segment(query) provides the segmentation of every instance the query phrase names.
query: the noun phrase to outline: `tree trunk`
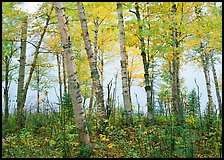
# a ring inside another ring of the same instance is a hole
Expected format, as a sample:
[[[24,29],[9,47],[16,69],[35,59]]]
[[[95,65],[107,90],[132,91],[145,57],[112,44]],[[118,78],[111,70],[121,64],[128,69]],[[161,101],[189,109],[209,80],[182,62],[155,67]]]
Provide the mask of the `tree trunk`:
[[[173,43],[172,46],[174,51],[173,52],[173,59],[171,65],[172,65],[171,70],[172,76],[171,80],[172,78],[171,86],[172,84],[172,105],[173,111],[176,117],[176,122],[177,120],[178,125],[183,125],[183,116],[181,111],[180,98],[180,89],[179,72],[180,64],[179,53],[177,50],[179,46],[179,44],[177,38],[177,37],[179,33],[177,31],[177,24],[175,20],[177,9],[177,7],[174,3],[172,6],[171,13],[173,16],[173,25],[171,28],[171,34]]]
[[[147,109],[147,117],[150,119],[152,119],[153,115],[153,109],[150,105],[150,91],[151,89],[149,79],[149,75],[148,71],[149,67],[149,61],[147,61],[146,51],[145,46],[144,38],[142,34],[143,31],[143,27],[141,23],[141,19],[139,9],[138,3],[136,1],[135,6],[135,11],[137,12],[135,12],[138,22],[139,35],[139,39],[141,43],[141,48],[140,46],[142,59],[143,61],[144,71],[144,75],[145,87],[146,95],[147,99],[146,97],[147,105],[146,103]]]
[[[101,69],[100,70],[100,65],[102,65],[101,67],[103,67],[102,61],[101,60],[100,54],[98,46],[98,41],[99,25],[100,25],[102,21],[100,23],[98,18],[98,16],[96,20],[94,20],[95,27],[94,34],[94,54],[96,55],[94,55],[96,59],[98,68],[99,69],[99,73],[102,87],[103,85],[103,69]]]
[[[104,121],[102,120],[106,118],[106,114],[104,104],[104,96],[102,84],[101,85],[100,79],[99,72],[97,68],[97,61],[95,56],[92,50],[91,44],[88,31],[87,22],[85,17],[84,8],[82,2],[77,2],[78,8],[79,17],[81,24],[82,31],[84,43],[88,58],[91,72],[91,78],[93,79],[94,89],[96,97],[97,112],[98,112],[100,128],[98,130],[100,133],[102,128],[103,130],[105,127]]]
[[[40,77],[39,68],[39,64],[37,67],[37,112],[39,115],[40,109],[40,89],[39,88],[40,79],[39,75]]]
[[[135,93],[137,105],[137,113],[139,117],[140,109],[140,103],[139,105],[137,94]]]
[[[66,69],[65,62],[66,64],[65,59],[65,57],[63,53],[62,55],[62,60],[63,74],[63,78],[64,90],[64,94],[68,93],[66,80],[67,78],[66,73]]]
[[[153,81],[154,83],[153,77],[154,79],[154,73],[153,74],[152,72],[151,78],[150,82],[151,80],[150,84],[151,88],[150,93],[150,105],[154,112],[154,85]],[[153,70],[153,67],[152,70],[154,72]]]
[[[101,83],[103,86],[104,76],[104,55],[102,50],[98,49],[99,53],[99,65],[100,63],[99,71],[101,79]]]
[[[5,123],[9,122],[8,121],[9,113],[9,94],[10,80],[10,76],[9,78],[10,72],[10,64],[12,60],[12,57],[14,53],[17,49],[13,50],[13,47],[14,43],[12,40],[11,42],[10,55],[6,55],[4,59],[3,57],[3,61],[5,62],[6,69],[5,67],[5,77],[4,82],[5,80],[4,96],[5,108],[4,107],[5,111]]]
[[[17,97],[17,117],[18,115],[17,126],[19,130],[25,126],[25,122],[23,110],[25,101],[24,98],[24,89],[23,91],[25,74],[26,54],[26,49],[27,31],[27,21],[28,17],[27,16],[23,19],[22,23],[22,27],[21,42],[21,47],[20,58],[19,63],[20,61],[19,74],[18,82]]]
[[[5,123],[9,122],[8,121],[9,113],[9,58],[7,54],[5,57],[5,63],[6,67],[5,72],[5,81],[4,79],[5,83],[4,94],[5,110],[4,108],[5,116]]]
[[[91,116],[93,111],[93,104],[94,96],[94,92],[93,87],[94,89],[93,83],[92,81],[91,92],[89,104],[89,116]]]
[[[213,75],[215,86],[217,99],[219,108],[219,114],[221,117],[222,113],[222,102],[221,98],[220,93],[218,82],[218,77],[217,79],[216,71],[214,63],[214,59],[213,56],[214,56],[212,53],[211,58],[211,62]]]
[[[121,2],[117,2],[118,21],[120,36],[120,51],[121,59],[120,64],[121,62],[121,67],[122,85],[122,92],[123,96],[124,106],[126,113],[126,124],[131,124],[132,122],[132,117],[131,115],[132,111],[131,96],[130,91],[128,85],[128,70],[127,72],[128,58],[126,53],[125,38],[124,25],[122,9],[122,4]]]
[[[39,54],[39,50],[44,36],[46,32],[50,19],[50,14],[52,13],[53,7],[52,5],[51,11],[47,18],[46,23],[43,29],[43,31],[40,37],[40,39],[36,47],[35,54],[34,52],[34,57],[29,74],[28,78],[23,91],[21,95],[23,96],[21,98],[20,95],[21,94],[18,94],[20,98],[19,97],[19,104],[17,101],[17,107],[19,111],[20,115],[18,121],[18,126],[20,129],[24,127],[25,125],[25,118],[23,112],[23,111],[25,104],[27,94],[29,85],[34,71],[36,66],[37,60]],[[25,67],[25,62],[24,65]],[[22,87],[21,85],[20,87]]]
[[[203,46],[203,43],[201,42],[200,50],[201,58],[203,69],[204,74],[206,83],[207,90],[208,102],[208,113],[209,115],[213,114],[214,110],[213,101],[211,92],[211,88],[210,79],[208,67],[209,67],[208,64],[208,55],[205,50],[206,46]]]
[[[61,108],[60,107],[62,103],[62,86],[61,71],[61,67],[60,54],[58,53],[56,53],[56,55],[58,70],[59,84],[59,94],[60,98],[59,96],[60,100],[59,99],[60,103],[59,108],[59,114],[61,110]]]
[[[76,124],[78,131],[80,145],[86,147],[90,147],[91,149],[90,139],[88,131],[85,120],[85,113],[83,109],[81,93],[76,70],[74,61],[75,57],[72,53],[71,42],[70,37],[68,31],[68,21],[65,15],[65,9],[62,4],[62,2],[54,2],[55,10],[56,10],[56,14],[58,18],[58,25],[60,33],[64,52],[66,59],[66,64],[67,72],[68,76],[69,88],[68,87],[72,99],[73,109],[75,117]],[[90,155],[86,156],[89,157]]]

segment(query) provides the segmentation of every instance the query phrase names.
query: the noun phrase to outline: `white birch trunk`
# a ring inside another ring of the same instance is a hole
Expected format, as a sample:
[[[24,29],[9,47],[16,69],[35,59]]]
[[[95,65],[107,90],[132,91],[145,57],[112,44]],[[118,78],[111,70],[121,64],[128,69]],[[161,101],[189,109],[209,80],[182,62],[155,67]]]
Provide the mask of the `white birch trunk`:
[[[93,80],[94,90],[96,97],[97,112],[98,114],[100,127],[99,125],[99,132],[104,128],[104,124],[103,119],[106,118],[106,114],[104,104],[104,98],[103,87],[100,80],[99,71],[97,68],[97,62],[96,57],[92,49],[92,48],[89,36],[87,22],[85,16],[85,11],[82,3],[81,2],[77,2],[79,17],[81,24],[82,31],[83,35],[83,38],[89,62],[91,73],[91,77]]]
[[[65,16],[65,9],[62,4],[62,2],[54,2],[54,6],[56,11],[56,14],[58,18],[59,30],[63,47],[63,51],[65,55],[66,62],[66,66],[68,78],[69,88],[68,87],[70,95],[71,94],[73,109],[74,112],[76,125],[78,130],[79,140],[81,146],[90,146],[90,139],[85,120],[85,113],[83,109],[82,103],[82,99],[78,80],[77,73],[75,66],[74,58],[75,58],[73,53],[72,55],[71,42],[70,37],[68,31],[68,22]]]
[[[131,98],[130,91],[128,85],[128,70],[127,72],[128,58],[126,53],[125,38],[124,25],[122,9],[122,4],[121,2],[117,2],[118,21],[120,36],[120,44],[121,66],[122,85],[122,90],[124,105],[126,111],[127,117],[126,122],[127,124],[131,123],[131,115],[132,109]]]

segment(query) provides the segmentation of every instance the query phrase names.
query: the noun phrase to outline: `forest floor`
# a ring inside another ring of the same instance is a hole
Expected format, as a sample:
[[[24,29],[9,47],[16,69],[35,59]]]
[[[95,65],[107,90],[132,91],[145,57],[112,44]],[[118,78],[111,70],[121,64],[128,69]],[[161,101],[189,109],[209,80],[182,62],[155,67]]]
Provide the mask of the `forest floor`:
[[[130,126],[123,125],[122,118],[118,117],[114,119],[113,116],[108,122],[108,126],[103,134],[98,135],[96,131],[96,118],[92,117],[88,122],[88,126],[94,153],[91,153],[91,158],[118,158],[122,157],[129,158],[192,158],[220,158],[222,154],[222,139],[222,122],[218,117],[216,120],[208,130],[206,126],[201,126],[201,124],[205,125],[205,121],[199,122],[199,118],[189,117],[185,119],[186,125],[183,127],[173,125],[171,117],[161,116],[157,116],[153,125],[148,123],[146,117],[139,115],[134,117],[134,123]],[[8,125],[3,124],[2,151],[2,158],[49,158],[72,157],[79,157],[78,155],[80,150],[89,151],[83,147],[79,147],[78,137],[74,123],[74,118],[68,118],[64,124],[54,115],[41,115],[33,114],[28,117],[26,128],[19,131],[13,130],[15,122],[15,116],[11,115]]]

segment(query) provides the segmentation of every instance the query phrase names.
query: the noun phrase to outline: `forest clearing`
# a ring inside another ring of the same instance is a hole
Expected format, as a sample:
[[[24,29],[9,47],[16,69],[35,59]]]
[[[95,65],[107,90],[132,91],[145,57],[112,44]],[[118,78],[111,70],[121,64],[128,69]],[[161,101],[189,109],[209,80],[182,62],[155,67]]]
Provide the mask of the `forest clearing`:
[[[217,2],[2,2],[2,158],[146,158],[222,158],[222,69],[219,69],[222,64],[222,2]],[[30,5],[26,10],[25,5]],[[190,71],[187,75],[186,68]]]

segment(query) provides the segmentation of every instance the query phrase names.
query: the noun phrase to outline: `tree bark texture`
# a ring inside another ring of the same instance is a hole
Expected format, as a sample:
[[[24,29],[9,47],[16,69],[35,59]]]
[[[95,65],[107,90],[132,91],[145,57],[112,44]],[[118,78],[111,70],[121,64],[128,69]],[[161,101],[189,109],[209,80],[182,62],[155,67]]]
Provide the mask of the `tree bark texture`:
[[[179,46],[179,41],[178,43],[177,37],[180,36],[177,30],[177,24],[175,20],[176,12],[177,12],[177,8],[176,4],[173,4],[171,9],[171,13],[173,16],[173,23],[171,29],[171,33],[173,44],[172,43],[173,51],[173,57],[171,65],[172,81],[171,80],[172,90],[172,108],[174,113],[177,117],[177,120],[176,118],[178,125],[183,124],[183,120],[182,109],[180,103],[180,84],[179,75],[180,63],[179,54],[180,54],[177,50]]]
[[[65,15],[65,9],[63,6],[62,2],[54,2],[55,11],[58,18],[58,26],[61,37],[62,44],[63,46],[63,50],[66,60],[66,65],[68,78],[69,88],[68,87],[72,100],[73,110],[74,112],[76,125],[78,130],[79,140],[81,146],[87,146],[91,147],[89,134],[88,131],[85,120],[85,113],[82,104],[82,100],[80,88],[74,61],[75,57],[72,53],[70,35],[69,37],[68,28],[68,21]]]
[[[201,42],[200,51],[201,58],[203,69],[204,74],[205,78],[207,91],[208,101],[208,113],[209,115],[213,114],[214,111],[213,100],[211,92],[211,86],[209,72],[208,66],[209,67],[208,63],[209,59],[208,54],[206,52],[205,47],[206,49],[206,44],[203,44],[203,42]]]
[[[222,115],[222,102],[219,88],[217,74],[216,76],[216,71],[214,61],[213,55],[214,56],[212,53],[211,58],[211,63],[213,75],[215,86],[216,94],[218,103],[219,111],[219,115]]]
[[[122,8],[122,4],[121,2],[117,2],[118,21],[119,28],[120,44],[120,51],[121,59],[120,64],[121,62],[121,67],[122,85],[122,90],[124,106],[126,113],[126,123],[128,124],[132,123],[132,115],[131,117],[132,109],[131,96],[130,91],[128,85],[128,70],[127,72],[128,58],[126,52],[125,39],[124,24]]]
[[[86,51],[87,53],[89,63],[91,72],[91,78],[93,79],[94,89],[96,97],[96,101],[99,124],[101,129],[99,129],[99,131],[104,128],[104,124],[103,119],[107,118],[106,117],[106,114],[104,104],[104,96],[102,84],[101,85],[100,79],[99,72],[97,68],[97,61],[94,52],[93,52],[89,36],[87,23],[84,11],[85,12],[82,2],[77,2],[79,17],[81,23],[82,33]]]
[[[20,58],[19,63],[20,61],[19,72],[18,82],[17,95],[17,117],[18,115],[17,123],[17,127],[20,129],[24,127],[25,126],[24,122],[25,124],[24,114],[23,110],[25,101],[24,98],[24,85],[25,73],[26,55],[26,49],[27,31],[27,22],[28,18],[27,16],[23,18],[22,25],[21,42],[21,47]]]

